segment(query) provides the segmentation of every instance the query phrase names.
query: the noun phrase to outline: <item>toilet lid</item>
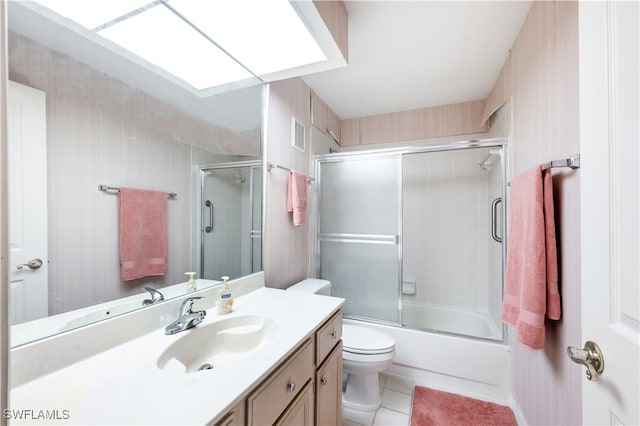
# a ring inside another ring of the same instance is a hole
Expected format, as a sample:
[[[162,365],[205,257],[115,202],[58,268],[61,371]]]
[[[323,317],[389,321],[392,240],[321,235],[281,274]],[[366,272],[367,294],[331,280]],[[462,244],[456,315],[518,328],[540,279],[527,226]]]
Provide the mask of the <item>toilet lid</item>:
[[[395,342],[392,337],[384,333],[365,327],[344,324],[342,334],[343,346],[343,350],[348,352],[364,354],[374,354],[385,353],[393,351],[395,347]]]

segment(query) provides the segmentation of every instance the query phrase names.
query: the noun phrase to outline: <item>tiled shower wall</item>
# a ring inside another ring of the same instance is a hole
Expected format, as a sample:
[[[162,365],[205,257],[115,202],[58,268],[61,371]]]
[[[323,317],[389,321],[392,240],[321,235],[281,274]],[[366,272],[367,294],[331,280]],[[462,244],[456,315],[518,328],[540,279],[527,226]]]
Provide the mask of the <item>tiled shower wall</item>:
[[[415,281],[417,289],[416,296],[404,295],[404,300],[428,304],[436,304],[476,311],[486,311],[489,303],[489,247],[491,243],[490,214],[489,173],[477,166],[488,153],[488,149],[469,149],[467,150],[404,155],[403,164],[403,281]]]

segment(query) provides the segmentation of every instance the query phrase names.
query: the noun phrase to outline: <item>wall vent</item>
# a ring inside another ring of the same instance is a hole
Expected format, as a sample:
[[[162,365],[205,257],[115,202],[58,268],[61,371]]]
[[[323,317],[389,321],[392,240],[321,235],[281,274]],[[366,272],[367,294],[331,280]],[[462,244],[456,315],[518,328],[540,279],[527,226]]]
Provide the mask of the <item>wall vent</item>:
[[[294,117],[292,117],[292,147],[293,147],[304,153],[305,151],[305,126]]]

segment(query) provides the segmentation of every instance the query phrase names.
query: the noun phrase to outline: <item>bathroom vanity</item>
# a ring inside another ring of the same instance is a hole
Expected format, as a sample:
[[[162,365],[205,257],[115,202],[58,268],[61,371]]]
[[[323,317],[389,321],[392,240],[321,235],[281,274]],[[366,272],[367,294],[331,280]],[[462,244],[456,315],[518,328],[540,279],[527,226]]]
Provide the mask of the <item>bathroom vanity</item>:
[[[246,401],[247,425],[269,425],[274,424],[289,425],[336,425],[341,424],[342,347],[341,343],[342,313],[340,310],[315,331],[311,337],[303,342],[293,355],[281,363],[270,377],[252,391]],[[231,418],[244,411],[244,405],[241,401],[232,411]],[[246,423],[232,421],[226,417],[218,424],[223,425],[238,425]]]
[[[343,299],[260,287],[236,298],[233,313],[226,315],[215,315],[215,307],[203,305],[208,315],[197,327],[172,335],[164,335],[164,327],[176,318],[181,300],[163,302],[165,306],[132,313],[18,348],[11,354],[16,359],[30,359],[38,373],[25,378],[24,368],[13,372],[10,409],[15,411],[10,424],[210,424],[216,425],[267,424],[341,424],[341,340]],[[140,335],[95,353],[90,349],[101,339],[110,339],[139,324],[157,324],[153,328]],[[206,303],[213,302],[217,287],[197,293]],[[33,411],[31,418],[18,419],[18,413]],[[76,359],[70,354],[86,351],[88,356]],[[71,361],[68,365],[59,365],[65,353]],[[160,314],[160,321],[141,317]],[[53,414],[47,418],[33,418],[39,414]]]

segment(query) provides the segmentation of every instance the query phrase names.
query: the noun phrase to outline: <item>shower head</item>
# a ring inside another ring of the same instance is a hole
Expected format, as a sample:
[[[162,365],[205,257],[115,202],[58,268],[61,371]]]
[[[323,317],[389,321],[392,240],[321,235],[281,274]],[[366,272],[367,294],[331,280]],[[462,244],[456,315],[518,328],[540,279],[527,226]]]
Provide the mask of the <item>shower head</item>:
[[[492,150],[490,149],[488,154],[487,155],[484,160],[479,163],[478,162],[478,167],[483,168],[481,169],[489,171],[488,170],[492,169],[496,162],[500,157],[501,154],[499,150]]]

